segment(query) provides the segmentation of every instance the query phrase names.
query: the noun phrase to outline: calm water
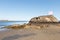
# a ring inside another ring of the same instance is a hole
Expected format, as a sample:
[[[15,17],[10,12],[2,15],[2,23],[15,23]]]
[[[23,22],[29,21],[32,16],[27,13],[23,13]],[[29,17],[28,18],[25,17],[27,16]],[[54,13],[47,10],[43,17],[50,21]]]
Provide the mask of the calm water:
[[[28,21],[15,21],[11,22],[0,22],[0,32],[1,30],[5,30],[6,29],[1,29],[2,27],[15,24],[21,24],[28,23]]]

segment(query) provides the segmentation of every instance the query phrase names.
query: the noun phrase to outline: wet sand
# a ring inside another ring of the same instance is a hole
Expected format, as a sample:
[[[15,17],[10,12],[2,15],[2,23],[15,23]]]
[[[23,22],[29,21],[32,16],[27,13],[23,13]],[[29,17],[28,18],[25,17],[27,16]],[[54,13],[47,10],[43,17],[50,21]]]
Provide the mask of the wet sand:
[[[0,40],[60,40],[60,28],[52,27],[45,29],[24,29],[16,30],[12,30],[0,31]]]

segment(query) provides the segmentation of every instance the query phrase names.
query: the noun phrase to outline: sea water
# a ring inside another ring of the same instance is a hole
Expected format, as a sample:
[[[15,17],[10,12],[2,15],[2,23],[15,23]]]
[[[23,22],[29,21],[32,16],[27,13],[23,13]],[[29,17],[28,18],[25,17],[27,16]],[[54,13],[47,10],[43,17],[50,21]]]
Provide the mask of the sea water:
[[[0,31],[5,30],[7,29],[2,29],[2,27],[3,27],[15,24],[21,24],[28,23],[28,21],[10,21],[6,22],[4,21],[0,21]]]

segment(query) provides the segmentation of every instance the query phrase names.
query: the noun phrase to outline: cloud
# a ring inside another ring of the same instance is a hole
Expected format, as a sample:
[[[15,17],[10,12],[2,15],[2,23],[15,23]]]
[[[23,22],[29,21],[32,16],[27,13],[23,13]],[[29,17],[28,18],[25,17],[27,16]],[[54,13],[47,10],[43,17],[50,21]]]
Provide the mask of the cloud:
[[[53,11],[49,11],[48,14],[49,15],[53,15]]]

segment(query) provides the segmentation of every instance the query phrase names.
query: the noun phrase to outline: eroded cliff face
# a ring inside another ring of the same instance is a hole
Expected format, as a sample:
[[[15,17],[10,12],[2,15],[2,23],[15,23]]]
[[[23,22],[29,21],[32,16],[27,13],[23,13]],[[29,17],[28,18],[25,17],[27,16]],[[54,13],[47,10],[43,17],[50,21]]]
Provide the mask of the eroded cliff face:
[[[29,26],[30,24],[33,28],[36,27],[40,28],[52,26],[50,25],[56,25],[52,22],[58,22],[57,18],[52,15],[46,15],[44,16],[40,16],[32,18],[29,22]],[[50,22],[51,22],[51,23],[50,24]]]
[[[34,22],[58,22],[57,18],[56,18],[52,15],[47,15],[45,16],[41,16],[35,17],[30,20],[31,23],[31,21]]]

